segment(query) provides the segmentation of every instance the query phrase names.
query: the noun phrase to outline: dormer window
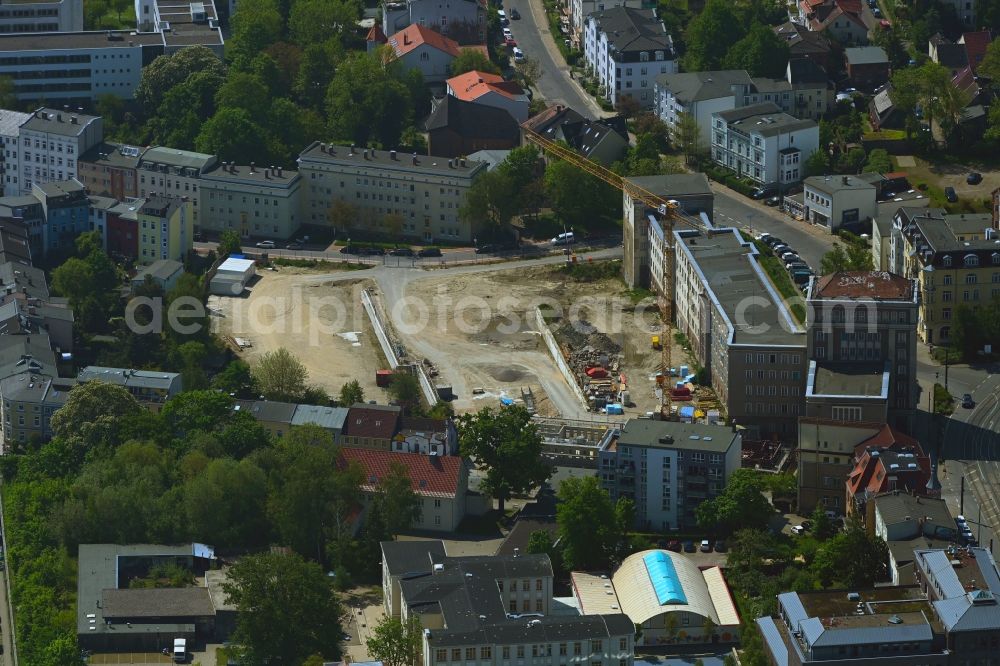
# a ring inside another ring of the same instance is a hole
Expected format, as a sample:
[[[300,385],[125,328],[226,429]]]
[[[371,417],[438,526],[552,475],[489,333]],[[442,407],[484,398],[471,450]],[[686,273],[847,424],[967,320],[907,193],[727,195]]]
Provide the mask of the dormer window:
[[[647,52],[640,52],[640,62],[648,62],[649,58],[649,53]]]
[[[991,256],[991,261],[993,265],[1000,265],[1000,253],[995,252]]]
[[[964,265],[967,267],[975,267],[979,265],[979,259],[977,255],[973,254],[967,254],[964,258]]]
[[[942,260],[943,266],[948,267],[952,266],[952,258],[949,256],[944,256]]]

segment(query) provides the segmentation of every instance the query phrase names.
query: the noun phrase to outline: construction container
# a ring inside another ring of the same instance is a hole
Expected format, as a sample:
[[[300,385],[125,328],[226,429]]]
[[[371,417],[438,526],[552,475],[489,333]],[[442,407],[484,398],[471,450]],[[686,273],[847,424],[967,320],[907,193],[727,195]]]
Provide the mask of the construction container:
[[[652,335],[651,338],[652,349],[661,349],[660,340],[660,335]]]
[[[590,367],[586,371],[587,376],[591,378],[606,378],[608,374],[606,368],[598,366]]]
[[[392,371],[383,369],[384,370],[377,370],[375,378],[377,386],[385,388],[391,384],[392,378]]]
[[[606,413],[609,415],[622,415],[624,412],[622,404],[612,404],[614,403],[606,405]]]

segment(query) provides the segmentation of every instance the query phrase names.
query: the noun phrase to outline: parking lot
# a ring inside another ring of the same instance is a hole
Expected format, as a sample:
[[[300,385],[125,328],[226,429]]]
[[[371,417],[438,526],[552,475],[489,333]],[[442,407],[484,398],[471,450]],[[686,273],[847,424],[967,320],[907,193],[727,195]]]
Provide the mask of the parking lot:
[[[93,664],[119,664],[148,665],[168,664],[172,663],[171,657],[158,653],[152,652],[148,653],[134,652],[127,652],[125,653],[98,653],[92,654],[89,658],[88,663]]]

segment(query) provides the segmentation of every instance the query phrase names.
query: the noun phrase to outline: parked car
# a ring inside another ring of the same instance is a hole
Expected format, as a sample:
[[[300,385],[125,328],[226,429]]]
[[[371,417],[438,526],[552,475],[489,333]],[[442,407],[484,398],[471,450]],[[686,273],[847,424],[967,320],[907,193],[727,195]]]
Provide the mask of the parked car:
[[[476,248],[475,251],[476,254],[485,254],[497,252],[500,248],[496,245],[492,244],[486,244]]]
[[[525,57],[524,53],[519,47],[514,47],[512,52],[513,58],[516,63],[525,62]]]
[[[502,31],[502,33],[505,39],[513,38],[512,37],[512,32],[510,28],[508,27],[504,27]]]
[[[796,259],[785,263],[785,268],[790,272],[796,270],[808,270],[809,266],[805,262],[800,259]]]
[[[512,47],[517,47],[517,42],[511,37],[512,38],[507,38],[505,41],[506,46],[509,47],[514,48]]]
[[[400,256],[411,257],[415,256],[415,252],[410,248],[405,247],[401,248],[395,248],[388,253],[393,256]]]
[[[727,547],[724,540],[717,540],[714,545],[715,552],[720,553],[726,553]]]
[[[774,254],[780,257],[781,254],[791,249],[790,246],[783,243],[780,243],[771,247]]]
[[[521,16],[519,12],[516,8],[512,8],[510,14],[510,18],[513,20],[520,20]]]
[[[704,553],[708,553],[712,551],[712,547],[711,542],[707,539],[703,539],[700,544],[700,551]]]
[[[956,523],[959,527],[960,528],[967,525],[967,522],[964,516],[965,515],[959,515],[955,517],[955,521]]]
[[[804,530],[808,531],[812,529],[813,525],[812,521],[810,520],[804,520],[801,524]]]
[[[780,197],[776,196],[773,196],[768,198],[764,201],[765,205],[771,207],[775,207],[779,205],[781,201]]]
[[[777,194],[777,188],[773,185],[768,185],[759,187],[752,191],[751,196],[754,199],[758,200],[773,196]]]
[[[790,249],[781,253],[780,256],[781,259],[786,262],[800,260],[799,255],[793,250]]]
[[[775,246],[784,244],[784,240],[783,242],[779,237],[771,236],[765,242],[769,247],[774,248]]]
[[[695,543],[691,540],[687,540],[683,542],[683,551],[689,553],[697,552],[696,551]]]
[[[272,249],[276,247],[275,241],[271,240],[265,240],[256,243],[256,247],[264,249]]]
[[[961,405],[963,408],[970,409],[974,408],[976,403],[970,393],[965,393],[962,397]]]
[[[429,248],[423,248],[417,253],[419,257],[441,257],[442,255],[440,248],[431,247]]]
[[[293,250],[300,250],[304,247],[301,244],[293,241],[294,242],[291,242],[286,245],[286,249]]]
[[[498,16],[502,25],[507,25],[508,23],[507,16],[505,10],[499,8],[498,12]]]
[[[551,239],[550,243],[555,246],[572,244],[576,241],[575,236],[573,231],[558,234],[557,236]]]
[[[757,240],[766,243],[773,237],[771,234],[765,232],[765,233],[758,234],[755,238]]]
[[[338,252],[345,254],[360,254],[360,249],[356,245],[349,244],[342,247]]]
[[[983,178],[981,173],[975,172],[970,172],[967,177],[966,182],[970,185],[977,185],[982,182]]]
[[[678,540],[670,540],[667,545],[667,550],[675,552],[682,552],[682,543]]]
[[[956,192],[954,188],[949,186],[949,187],[944,188],[944,194],[948,202],[954,203],[958,201],[958,197]]]
[[[796,525],[791,527],[791,531],[793,535],[800,536],[804,534],[806,530],[800,525]]]

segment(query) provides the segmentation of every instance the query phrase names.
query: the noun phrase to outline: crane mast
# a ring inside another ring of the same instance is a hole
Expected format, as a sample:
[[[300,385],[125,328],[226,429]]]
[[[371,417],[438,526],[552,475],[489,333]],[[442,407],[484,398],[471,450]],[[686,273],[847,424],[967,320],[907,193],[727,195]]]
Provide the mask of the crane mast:
[[[630,198],[658,211],[661,216],[665,241],[663,256],[663,290],[657,297],[657,304],[661,317],[660,339],[661,353],[661,371],[665,380],[661,389],[660,409],[663,417],[668,417],[669,413],[664,413],[669,387],[672,362],[670,329],[673,315],[673,286],[675,266],[674,225],[677,220],[702,230],[705,225],[681,211],[678,202],[653,193],[605,167],[587,158],[570,148],[553,141],[530,129],[523,128],[526,139],[550,155],[566,161],[589,174],[628,194]]]

